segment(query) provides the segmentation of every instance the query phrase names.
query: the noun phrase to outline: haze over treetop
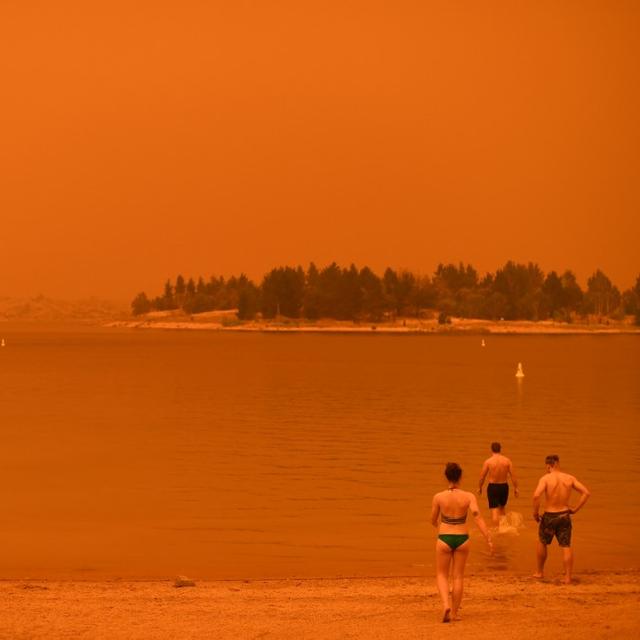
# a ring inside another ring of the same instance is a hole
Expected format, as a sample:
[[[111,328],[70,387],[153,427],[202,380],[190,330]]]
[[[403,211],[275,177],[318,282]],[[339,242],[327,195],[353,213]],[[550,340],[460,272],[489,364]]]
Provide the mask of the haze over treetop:
[[[94,3],[66,0],[54,3],[2,3],[0,14],[3,143],[0,148],[0,266],[2,295],[44,294],[61,297],[104,296],[131,298],[138,288],[152,290],[160,274],[197,273],[246,271],[255,280],[275,264],[358,262],[380,272],[388,265],[425,273],[435,263],[468,260],[483,272],[509,260],[538,262],[544,270],[572,268],[583,287],[595,264],[624,290],[635,282],[640,221],[640,87],[638,83],[640,8],[636,2],[505,3],[341,2],[126,2]]]

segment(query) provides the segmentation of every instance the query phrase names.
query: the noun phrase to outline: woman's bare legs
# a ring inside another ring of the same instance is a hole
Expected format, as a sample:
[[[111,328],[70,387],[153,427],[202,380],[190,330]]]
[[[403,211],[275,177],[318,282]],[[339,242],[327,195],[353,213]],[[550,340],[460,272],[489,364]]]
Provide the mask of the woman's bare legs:
[[[449,592],[449,574],[452,557],[454,555],[449,545],[438,539],[436,542],[436,582],[442,600],[443,608],[443,622],[448,622],[450,615]]]
[[[470,547],[468,540],[458,547],[453,554],[453,584],[451,619],[456,619],[458,610],[460,606],[463,594],[463,586],[464,572],[467,559],[469,555]]]

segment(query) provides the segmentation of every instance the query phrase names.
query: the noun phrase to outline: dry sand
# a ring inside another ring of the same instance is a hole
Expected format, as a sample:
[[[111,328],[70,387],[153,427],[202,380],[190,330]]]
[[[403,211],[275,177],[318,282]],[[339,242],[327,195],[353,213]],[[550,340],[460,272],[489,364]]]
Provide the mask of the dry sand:
[[[620,320],[598,318],[594,316],[579,319],[576,323],[557,322],[552,320],[536,321],[517,320],[513,321],[498,321],[451,317],[447,324],[439,324],[436,311],[429,318],[399,317],[394,320],[386,320],[379,322],[368,322],[340,321],[326,318],[315,320],[277,318],[265,320],[238,321],[236,308],[192,314],[186,314],[183,310],[157,311],[126,319],[122,318],[105,323],[104,327],[121,328],[175,330],[262,332],[272,333],[283,332],[310,333],[353,333],[430,334],[556,334],[563,335],[640,333],[640,326],[635,325],[632,315]]]
[[[148,314],[137,319],[113,321],[104,324],[104,327],[142,329],[249,332],[278,333],[336,333],[359,334],[365,333],[400,334],[456,334],[479,335],[502,334],[537,335],[597,335],[640,334],[640,327],[632,324],[628,321],[605,324],[572,324],[549,321],[508,321],[496,322],[484,320],[464,319],[453,318],[450,324],[441,325],[435,320],[420,320],[410,319],[380,323],[360,323],[332,321],[304,322],[249,321],[243,322],[234,321],[227,324],[220,320],[213,321],[202,314],[188,318],[184,317],[172,319],[153,317]]]
[[[467,578],[461,621],[446,625],[440,622],[440,604],[432,578],[405,577],[340,579],[221,581],[198,582],[195,587],[175,588],[173,582],[107,581],[102,582],[0,581],[0,638],[14,640],[33,638],[159,639],[224,638],[259,639],[388,638],[392,639],[487,638],[538,639],[548,637],[587,639],[640,637],[640,571],[621,572],[580,574],[572,586],[561,585],[558,577],[540,583],[527,577],[472,575]]]

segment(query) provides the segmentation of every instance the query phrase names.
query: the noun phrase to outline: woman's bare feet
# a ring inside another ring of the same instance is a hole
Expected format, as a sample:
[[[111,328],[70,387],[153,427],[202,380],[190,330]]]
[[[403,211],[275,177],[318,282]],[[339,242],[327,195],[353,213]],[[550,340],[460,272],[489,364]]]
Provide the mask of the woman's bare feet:
[[[444,612],[442,622],[445,623],[449,623],[451,620],[451,609],[447,608]]]

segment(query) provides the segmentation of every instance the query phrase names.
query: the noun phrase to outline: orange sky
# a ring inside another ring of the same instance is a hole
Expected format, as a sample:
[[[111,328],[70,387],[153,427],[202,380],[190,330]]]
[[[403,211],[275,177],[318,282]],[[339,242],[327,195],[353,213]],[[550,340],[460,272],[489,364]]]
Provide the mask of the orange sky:
[[[640,3],[631,0],[515,2],[294,0],[144,2],[3,0],[0,4],[0,295],[98,296],[127,299],[141,289],[157,294],[167,276],[247,272],[255,278],[275,264],[353,262],[378,269],[390,265],[430,273],[439,261],[469,261],[482,271],[495,269],[508,259],[538,261],[544,270],[574,268],[582,283],[599,266],[623,289],[639,274],[640,202]]]

